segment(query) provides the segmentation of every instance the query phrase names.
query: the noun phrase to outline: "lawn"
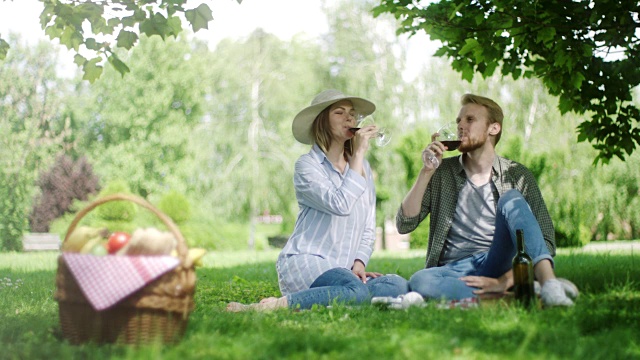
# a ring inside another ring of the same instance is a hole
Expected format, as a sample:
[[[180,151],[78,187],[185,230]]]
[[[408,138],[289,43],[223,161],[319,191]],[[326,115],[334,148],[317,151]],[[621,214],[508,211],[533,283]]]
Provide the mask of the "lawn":
[[[75,347],[59,339],[58,306],[53,299],[56,253],[0,254],[0,359],[263,359],[285,358],[324,359],[451,359],[625,359],[640,358],[640,256],[632,251],[592,251],[561,250],[556,258],[558,275],[573,280],[582,292],[574,308],[525,311],[517,307],[500,304],[472,309],[441,310],[433,306],[403,310],[386,310],[368,306],[355,307],[339,306],[296,312],[285,310],[269,313],[225,313],[224,308],[228,301],[254,302],[264,297],[279,295],[274,264],[277,252],[210,253],[197,271],[196,309],[191,313],[187,334],[179,344],[171,346],[158,344],[140,347],[90,344]],[[371,261],[370,270],[396,273],[408,277],[423,266],[423,253],[413,251],[402,253],[376,253]]]

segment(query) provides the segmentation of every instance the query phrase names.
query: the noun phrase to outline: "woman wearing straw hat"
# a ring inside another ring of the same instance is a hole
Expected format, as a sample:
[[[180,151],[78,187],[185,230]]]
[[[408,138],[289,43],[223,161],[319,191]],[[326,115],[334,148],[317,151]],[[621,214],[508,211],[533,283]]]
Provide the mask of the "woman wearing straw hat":
[[[356,126],[355,114],[369,115],[375,111],[375,104],[365,99],[346,95],[336,90],[326,90],[317,95],[308,107],[299,112],[293,120],[292,131],[296,140],[304,144],[312,145],[311,150],[299,158],[295,164],[294,183],[297,199],[300,209],[293,233],[280,254],[276,264],[280,289],[284,297],[263,299],[260,303],[247,305],[231,302],[227,307],[227,311],[266,310],[287,307],[294,309],[309,309],[315,304],[327,306],[335,302],[350,303],[368,302],[373,296],[387,296],[396,297],[408,291],[407,280],[397,275],[384,275],[364,270],[373,250],[375,238],[375,190],[371,168],[365,156],[369,148],[369,140],[376,135],[376,127],[372,125],[362,128],[354,134],[349,130]]]

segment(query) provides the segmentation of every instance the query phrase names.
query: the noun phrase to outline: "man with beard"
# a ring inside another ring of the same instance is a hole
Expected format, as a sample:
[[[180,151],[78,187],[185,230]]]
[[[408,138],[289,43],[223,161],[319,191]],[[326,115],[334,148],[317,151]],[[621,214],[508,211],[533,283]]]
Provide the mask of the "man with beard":
[[[437,139],[438,133],[432,135],[432,141],[423,152],[423,166],[415,183],[404,199],[396,217],[399,233],[410,233],[430,214],[430,229],[425,269],[416,272],[409,281],[410,289],[427,298],[455,300],[472,298],[491,293],[503,293],[513,285],[512,260],[516,252],[516,229],[524,230],[526,251],[533,260],[535,277],[541,286],[540,295],[543,306],[571,306],[579,291],[569,280],[556,278],[554,271],[555,240],[553,224],[534,176],[524,165],[496,155],[495,148],[502,134],[503,111],[492,99],[467,93],[462,98],[462,107],[456,120],[458,133],[461,143],[458,150],[463,154],[443,159],[442,155],[447,148]]]

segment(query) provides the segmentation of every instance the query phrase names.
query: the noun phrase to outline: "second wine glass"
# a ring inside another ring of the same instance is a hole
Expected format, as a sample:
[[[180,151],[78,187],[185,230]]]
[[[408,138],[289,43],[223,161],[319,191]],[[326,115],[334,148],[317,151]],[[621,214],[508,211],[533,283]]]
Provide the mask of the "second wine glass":
[[[456,122],[449,122],[443,126],[437,131],[439,135],[438,134],[438,139],[446,148],[447,146],[447,151],[452,151],[457,149],[461,145],[461,141],[458,135],[458,126]]]
[[[459,139],[457,127],[457,122],[449,122],[444,125],[438,129],[437,134],[438,132],[437,140],[441,142],[445,146],[447,151],[452,151],[458,149],[461,144],[461,140]],[[428,149],[423,152],[423,162],[425,163],[430,162],[436,169],[440,164],[440,163],[435,154],[430,150]]]
[[[390,134],[389,130],[383,127],[379,127],[375,136],[375,144],[380,147],[386,146],[390,142],[391,138],[391,134]],[[367,126],[375,124],[372,115],[363,115],[357,114],[356,119],[357,127],[349,129],[355,134],[360,128]]]

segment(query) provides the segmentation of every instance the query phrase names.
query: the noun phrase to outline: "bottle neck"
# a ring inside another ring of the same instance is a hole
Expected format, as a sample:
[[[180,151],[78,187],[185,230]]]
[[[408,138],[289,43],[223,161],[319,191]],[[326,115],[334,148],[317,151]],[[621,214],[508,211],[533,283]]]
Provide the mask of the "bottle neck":
[[[516,229],[516,240],[517,252],[519,253],[523,253],[525,252],[524,235],[522,230],[518,229],[517,231]]]

